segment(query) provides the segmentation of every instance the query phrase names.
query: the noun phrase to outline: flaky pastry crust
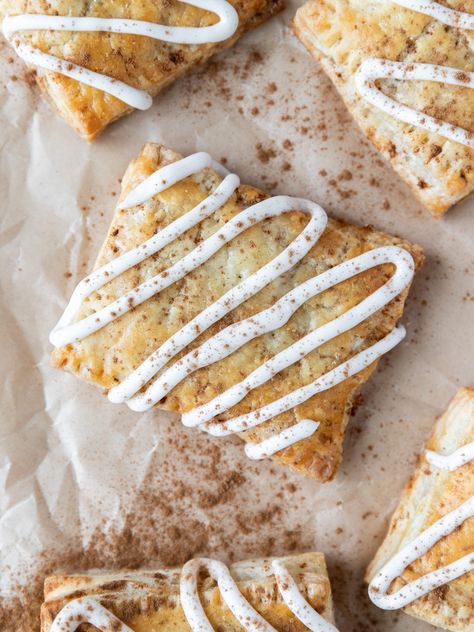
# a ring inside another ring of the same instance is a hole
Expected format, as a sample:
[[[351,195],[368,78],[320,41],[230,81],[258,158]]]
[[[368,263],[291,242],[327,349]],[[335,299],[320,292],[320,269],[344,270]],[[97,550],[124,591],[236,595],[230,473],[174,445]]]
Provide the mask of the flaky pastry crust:
[[[368,581],[405,545],[414,539],[431,525],[474,495],[474,461],[468,463],[453,472],[436,469],[428,463],[423,453],[416,471],[403,492],[400,502],[392,518],[388,533],[367,572]],[[408,605],[405,609],[406,613],[453,632],[471,632],[474,628],[474,572],[469,572]],[[431,437],[427,443],[426,448],[433,451],[449,454],[474,440],[474,388],[461,388],[446,411],[436,423]],[[400,578],[394,582],[390,590],[395,591],[408,582],[453,562],[470,552],[474,552],[474,518],[470,518],[452,533],[441,540],[424,555],[407,568]]]
[[[204,264],[156,296],[81,341],[55,350],[51,363],[107,390],[122,381],[162,343],[225,292],[278,255],[306,226],[308,216],[299,212],[292,212],[257,224],[234,239]],[[392,272],[392,265],[385,265],[373,269],[338,285],[306,302],[282,328],[252,340],[226,358],[191,374],[158,404],[159,408],[182,413],[208,401],[239,381],[271,357],[317,327],[345,312],[387,281]],[[274,458],[308,476],[325,481],[333,477],[341,459],[343,436],[356,392],[376,367],[374,363],[368,368],[291,410],[240,434],[245,441],[260,441],[306,418],[318,420],[321,425],[313,435],[278,453]],[[376,247],[397,244],[411,252],[417,265],[422,264],[421,248],[367,227],[362,228],[331,220],[324,234],[310,252],[293,268],[210,328],[184,351],[189,351],[225,326],[250,316],[268,307],[295,286],[339,263]],[[387,335],[401,317],[407,292],[405,291],[383,309],[350,331],[335,338],[253,391],[220,418],[225,419],[252,411],[310,382]],[[215,171],[208,169],[174,185],[142,206],[116,212],[96,265],[100,266],[149,238],[158,230],[199,203],[223,180]],[[78,314],[82,317],[105,305],[146,279],[161,272],[241,210],[267,197],[263,192],[242,184],[227,203],[207,219],[165,248],[162,252],[123,274],[88,299]],[[150,142],[130,165],[122,182],[122,197],[158,168],[180,158],[180,154]]]
[[[244,32],[257,26],[283,8],[281,0],[229,0],[239,14],[239,27],[235,35],[221,43],[194,45],[170,44],[147,37],[124,34],[40,31],[16,33],[15,37],[32,45],[37,49],[100,73],[105,74],[154,95],[194,67],[204,62],[212,55],[233,45]],[[103,0],[99,3],[83,0],[3,0],[0,4],[0,20],[6,16],[26,13],[88,17],[114,17],[135,19],[176,26],[209,26],[218,19],[213,14],[175,0]],[[62,75],[38,68],[36,72],[37,82],[51,105],[81,137],[89,141],[98,136],[109,123],[132,111],[128,105],[113,96]]]
[[[354,118],[368,137],[385,156],[404,180],[408,182],[422,203],[436,216],[442,215],[453,205],[474,191],[474,150],[434,133],[408,125],[387,114],[365,101],[359,94],[354,81],[354,75],[363,61],[371,56],[396,61],[437,64],[474,72],[474,33],[447,26],[428,16],[402,7],[388,0],[310,0],[295,13],[294,26],[296,34],[322,66],[337,88]],[[474,90],[426,81],[396,81],[383,80],[378,83],[384,92],[397,101],[422,112],[474,132]],[[473,11],[464,0],[448,0],[442,4],[461,11]]]
[[[122,571],[102,574],[52,576],[45,580],[45,600],[41,612],[41,632],[48,632],[59,611],[71,600],[87,596],[98,597],[101,604],[136,632],[189,632],[190,628],[180,605],[179,592],[180,568],[155,571]],[[291,630],[295,632],[302,632],[307,629],[294,615],[282,601],[271,568],[272,558],[241,562],[231,565],[230,571],[242,594],[261,615],[278,630]],[[305,599],[329,622],[333,622],[331,589],[323,553],[314,552],[280,558],[285,567],[292,575]],[[207,578],[199,586],[199,595],[207,616],[215,628],[229,632],[241,632],[243,629],[222,600],[220,592],[214,580]],[[111,627],[106,632],[115,632]]]

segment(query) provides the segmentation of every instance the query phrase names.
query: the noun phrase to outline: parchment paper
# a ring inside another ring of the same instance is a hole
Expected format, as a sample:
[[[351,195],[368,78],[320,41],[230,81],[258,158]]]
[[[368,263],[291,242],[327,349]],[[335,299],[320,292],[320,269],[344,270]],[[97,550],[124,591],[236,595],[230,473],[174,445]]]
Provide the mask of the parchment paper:
[[[294,0],[285,13],[244,38],[215,64],[182,80],[158,98],[150,111],[132,115],[112,126],[91,147],[77,137],[44,103],[29,74],[2,40],[0,71],[1,206],[1,349],[2,395],[0,438],[0,619],[2,632],[38,630],[37,613],[41,576],[48,571],[84,569],[90,564],[107,566],[180,564],[190,555],[205,554],[231,559],[315,549],[327,553],[333,586],[340,631],[421,632],[432,628],[405,615],[380,612],[366,601],[363,573],[386,530],[387,521],[434,421],[460,385],[474,384],[474,200],[461,204],[440,221],[433,220],[357,129],[328,80],[287,27],[299,3]],[[422,244],[428,260],[416,279],[403,321],[409,331],[406,341],[389,355],[363,393],[363,402],[352,419],[346,441],[344,463],[334,482],[323,486],[267,462],[248,462],[238,439],[213,439],[184,428],[177,417],[154,412],[142,416],[108,402],[98,390],[49,367],[49,335],[76,283],[91,267],[110,220],[122,172],[146,140],[162,142],[185,153],[206,149],[247,181],[273,192],[312,198],[334,215],[358,223],[367,223]]]

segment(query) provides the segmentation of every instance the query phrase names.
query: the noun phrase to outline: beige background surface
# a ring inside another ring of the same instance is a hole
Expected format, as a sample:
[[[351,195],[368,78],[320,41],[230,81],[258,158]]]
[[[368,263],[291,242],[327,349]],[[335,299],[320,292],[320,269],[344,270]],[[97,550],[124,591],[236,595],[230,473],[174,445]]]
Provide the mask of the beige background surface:
[[[74,570],[92,565],[159,564],[182,563],[188,555],[211,554],[226,560],[315,548],[327,553],[334,588],[338,624],[342,632],[424,632],[433,629],[402,614],[383,613],[367,603],[362,575],[386,529],[387,521],[436,415],[443,411],[459,385],[474,384],[474,199],[459,206],[436,222],[416,202],[410,192],[359,133],[327,79],[287,28],[297,1],[285,13],[245,38],[215,64],[181,81],[156,100],[152,110],[132,115],[111,127],[92,147],[85,144],[50,111],[3,40],[0,45],[0,140],[1,348],[2,392],[0,448],[0,615],[19,616],[16,622],[3,623],[3,632],[38,630],[25,613],[38,605],[29,593],[40,585],[44,570]],[[390,354],[363,393],[363,401],[351,423],[345,446],[345,461],[334,482],[323,486],[266,463],[247,462],[238,439],[212,439],[183,428],[178,418],[153,412],[143,415],[109,404],[99,391],[48,367],[48,336],[75,284],[90,268],[111,217],[120,176],[146,140],[165,142],[183,153],[206,149],[248,182],[274,192],[313,198],[335,216],[373,225],[419,243],[426,249],[427,261],[415,282],[404,321],[409,333],[405,342]],[[25,596],[23,611],[7,609]]]

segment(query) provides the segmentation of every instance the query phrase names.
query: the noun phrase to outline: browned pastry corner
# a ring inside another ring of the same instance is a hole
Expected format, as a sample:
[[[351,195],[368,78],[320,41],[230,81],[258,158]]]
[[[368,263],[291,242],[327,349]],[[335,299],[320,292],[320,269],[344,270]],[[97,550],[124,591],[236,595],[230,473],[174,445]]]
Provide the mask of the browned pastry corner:
[[[443,516],[457,508],[474,495],[474,460],[453,471],[437,469],[428,462],[423,452],[416,470],[402,494],[399,505],[392,518],[387,535],[370,566],[367,573],[367,582],[403,547]],[[419,598],[404,608],[408,614],[453,632],[471,632],[474,628],[474,572],[469,572]],[[461,388],[451,402],[445,413],[437,420],[432,434],[426,446],[428,450],[448,454],[474,441],[474,388]],[[394,592],[407,583],[457,560],[470,552],[474,552],[474,518],[469,518],[452,533],[444,537],[424,555],[410,565],[392,584],[389,592]]]
[[[474,72],[474,32],[447,26],[428,16],[403,7],[388,0],[310,0],[298,10],[294,19],[294,29],[297,36],[320,63],[336,87],[354,118],[367,136],[384,155],[403,179],[407,182],[424,205],[436,216],[441,216],[453,205],[472,193],[474,189],[474,150],[467,146],[401,121],[373,106],[360,96],[354,80],[355,74],[365,59],[373,57],[396,61],[437,64]],[[462,127],[474,133],[474,90],[467,87],[448,85],[431,81],[397,81],[384,79],[379,81],[382,91],[398,102],[451,124]],[[463,0],[447,0],[441,4],[463,11],[472,11]]]
[[[108,390],[122,381],[171,335],[241,280],[242,270],[248,276],[271,260],[301,233],[307,223],[307,215],[295,211],[257,223],[225,246],[207,262],[149,300],[80,341],[55,350],[52,355],[52,364]],[[196,371],[175,387],[157,406],[162,409],[183,413],[208,401],[239,381],[271,357],[317,327],[345,312],[387,281],[392,272],[392,264],[386,264],[369,270],[322,293],[302,305],[285,325],[276,331],[255,338],[226,358]],[[356,393],[375,368],[374,362],[368,368],[319,394],[293,409],[239,435],[246,441],[260,441],[306,418],[318,420],[321,425],[313,435],[279,452],[274,459],[309,476],[326,482],[333,477],[341,460],[343,438]],[[358,227],[330,219],[328,226],[319,241],[299,263],[211,327],[181,353],[188,352],[230,323],[239,321],[273,305],[276,300],[304,281],[343,261],[376,247],[394,244],[402,246],[412,254],[418,268],[423,258],[421,248],[368,227]],[[387,335],[402,315],[407,292],[405,291],[384,308],[356,327],[328,342],[247,395],[241,402],[219,417],[225,419],[251,411],[310,382]],[[96,265],[100,266],[141,243],[206,198],[223,179],[210,168],[172,186],[142,206],[117,210]],[[104,289],[89,298],[78,313],[78,319],[108,304],[146,279],[159,273],[243,209],[268,196],[253,187],[241,185],[225,205],[203,222],[164,248],[159,255],[151,257],[107,284]],[[130,165],[122,182],[122,198],[158,168],[182,158],[176,152],[151,142]]]
[[[283,8],[283,0],[229,0],[239,15],[239,27],[234,35],[223,42],[197,45],[171,44],[148,37],[125,34],[79,32],[31,31],[18,32],[15,37],[41,51],[109,76],[155,95],[176,79],[207,60],[212,55],[233,45],[243,33],[257,26]],[[0,18],[26,13],[108,18],[115,17],[134,19],[175,26],[208,26],[218,19],[211,13],[175,0],[130,0],[125,3],[120,0],[103,0],[99,3],[85,0],[3,0],[0,4]],[[36,68],[37,82],[51,105],[82,138],[91,141],[101,133],[107,125],[132,110],[126,103],[104,92],[57,73]]]
[[[41,632],[48,632],[58,613],[72,600],[88,596],[98,602],[135,632],[189,632],[190,628],[180,604],[179,581],[181,569],[175,568],[156,571],[122,571],[108,574],[72,575],[47,577],[45,584],[45,599],[41,612]],[[266,620],[278,630],[301,632],[307,629],[282,601],[270,569],[271,559],[260,559],[235,563],[230,568],[230,572],[243,596]],[[310,605],[329,622],[333,622],[331,590],[324,557],[322,553],[307,553],[279,559],[296,580],[299,590]],[[199,596],[207,616],[215,629],[230,632],[240,632],[244,630],[223,601],[217,583],[208,576],[199,586]],[[116,628],[109,626],[103,632],[115,632]]]

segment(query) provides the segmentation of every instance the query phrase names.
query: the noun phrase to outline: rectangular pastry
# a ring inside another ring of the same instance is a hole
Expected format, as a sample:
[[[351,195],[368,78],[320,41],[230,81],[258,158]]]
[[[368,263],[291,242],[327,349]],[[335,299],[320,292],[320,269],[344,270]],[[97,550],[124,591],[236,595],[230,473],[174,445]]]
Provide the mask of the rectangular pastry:
[[[368,137],[385,156],[422,202],[435,216],[439,216],[474,191],[474,61],[474,14],[462,13],[470,7],[462,0],[448,0],[441,3],[431,0],[310,0],[295,13],[294,26],[296,34],[323,67],[339,91],[352,115]]]
[[[406,612],[431,624],[455,632],[472,632],[474,626],[474,388],[461,388],[445,413],[437,422],[414,475],[403,492],[399,505],[392,518],[388,533],[368,571],[369,595],[374,603],[385,610],[403,608]]]
[[[64,314],[49,338],[55,347],[52,364],[110,391],[109,399],[116,403],[126,402],[133,411],[144,411],[154,407],[182,413],[182,422],[219,437],[237,432],[247,443],[246,452],[250,458],[273,457],[311,477],[326,481],[333,477],[341,459],[344,432],[357,389],[368,379],[380,357],[404,337],[404,329],[397,326],[413,274],[422,261],[421,248],[369,228],[358,227],[328,219],[322,207],[307,200],[282,196],[272,197],[244,184],[202,152],[184,158],[170,149],[150,142],[129,167],[122,182],[122,194],[106,240],[99,255],[96,270],[78,285]]]
[[[145,109],[151,106],[153,96],[177,78],[208,59],[213,54],[233,45],[244,32],[256,26],[282,9],[282,0],[142,0],[89,2],[85,0],[1,0],[0,11],[5,36],[25,63],[36,68],[36,79],[44,94],[53,107],[79,135],[91,142],[109,123],[136,108]]]
[[[206,558],[197,558],[189,561],[183,567],[156,571],[122,571],[106,574],[50,576],[45,582],[45,599],[41,612],[41,632],[74,632],[78,625],[88,623],[101,632],[205,632],[215,630],[238,632],[246,630],[258,630],[269,632],[278,630],[335,632],[330,584],[323,554],[314,552],[280,558],[261,559],[238,562],[229,568],[219,561]]]

